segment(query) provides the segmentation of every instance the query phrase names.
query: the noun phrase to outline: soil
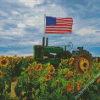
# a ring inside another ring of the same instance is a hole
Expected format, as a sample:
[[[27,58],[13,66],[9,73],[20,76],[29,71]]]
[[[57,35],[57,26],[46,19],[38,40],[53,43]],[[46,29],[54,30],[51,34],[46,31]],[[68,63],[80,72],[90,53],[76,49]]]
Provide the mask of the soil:
[[[14,89],[17,83],[17,77],[15,77],[13,82],[11,82],[11,95],[9,95],[13,98],[17,97],[16,96],[15,91]]]

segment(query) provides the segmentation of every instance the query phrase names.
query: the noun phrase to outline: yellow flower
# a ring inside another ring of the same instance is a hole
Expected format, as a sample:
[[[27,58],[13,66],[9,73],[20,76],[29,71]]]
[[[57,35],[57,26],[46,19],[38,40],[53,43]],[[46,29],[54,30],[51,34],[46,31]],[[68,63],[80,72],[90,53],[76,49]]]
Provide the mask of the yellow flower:
[[[98,63],[98,58],[96,58],[96,63]]]
[[[50,80],[50,75],[46,75],[45,80],[48,81]]]
[[[3,74],[1,70],[0,73],[0,78],[2,78]]]
[[[100,83],[100,75],[98,79],[97,78],[97,83]]]
[[[9,69],[11,66],[12,65],[9,65]]]
[[[57,84],[54,86],[57,87]]]
[[[15,67],[14,63],[13,66],[14,67]]]
[[[67,87],[66,88],[67,91],[66,92],[68,93],[72,91],[73,89],[73,84],[72,86],[71,82],[69,82]]]
[[[54,67],[51,67],[49,71],[50,72],[48,73],[53,75],[55,71]]]
[[[60,71],[60,69],[57,70]]]
[[[15,59],[17,56],[18,55],[14,55]]]
[[[35,62],[35,66],[37,64],[36,60]]]
[[[63,66],[61,65],[63,64],[59,63],[60,66]]]
[[[0,65],[5,67],[6,66],[8,65],[9,61],[8,60],[4,58],[3,60],[0,60]]]
[[[56,80],[56,82],[59,82],[59,80]]]
[[[80,79],[77,84],[77,90],[78,92],[81,88],[82,84],[81,85],[82,80]]]
[[[42,68],[42,64],[40,63],[38,63],[38,65],[35,69],[36,71],[40,71]]]
[[[73,63],[74,59],[75,58],[70,58],[69,66],[70,65]]]
[[[48,66],[50,66],[50,63],[48,63]]]
[[[38,75],[34,75],[34,78],[38,78]]]

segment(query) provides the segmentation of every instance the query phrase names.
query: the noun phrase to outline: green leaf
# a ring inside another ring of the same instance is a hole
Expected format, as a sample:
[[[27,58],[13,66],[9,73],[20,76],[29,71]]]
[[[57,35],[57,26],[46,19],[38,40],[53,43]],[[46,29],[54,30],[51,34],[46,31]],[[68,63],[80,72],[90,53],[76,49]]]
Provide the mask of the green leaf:
[[[98,89],[97,85],[95,85],[92,87],[96,90],[98,90]]]
[[[57,88],[56,92],[59,94],[60,94],[61,88]]]
[[[65,88],[68,84],[68,82],[63,82],[62,84]]]
[[[68,69],[66,68],[64,69],[63,70],[63,75],[67,73]]]
[[[35,92],[35,96],[38,95],[38,94],[40,90],[38,88]]]
[[[51,87],[53,87],[57,84],[56,80],[55,82],[52,82]]]
[[[44,80],[45,82],[45,78],[43,77],[41,77],[37,80],[41,83],[43,83]]]
[[[67,80],[64,78],[60,78],[60,82],[65,82]]]
[[[41,92],[43,92],[44,94],[45,86],[40,86]]]
[[[21,72],[21,75],[24,75],[25,73],[26,72]]]
[[[22,68],[22,70],[25,70],[25,68]]]

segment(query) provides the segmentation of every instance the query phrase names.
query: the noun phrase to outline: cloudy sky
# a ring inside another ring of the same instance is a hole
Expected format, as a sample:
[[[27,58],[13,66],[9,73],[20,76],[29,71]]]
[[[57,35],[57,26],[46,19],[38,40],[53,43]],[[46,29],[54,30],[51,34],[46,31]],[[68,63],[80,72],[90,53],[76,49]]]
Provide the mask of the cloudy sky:
[[[49,40],[49,46],[64,45],[68,45],[68,41],[73,43],[73,48],[71,51],[75,49],[79,46],[82,46],[91,53],[92,53],[92,56],[96,57],[100,57],[100,9],[100,1],[98,0],[0,0],[0,56],[3,55],[8,55],[15,56],[13,55],[22,56],[26,56],[33,55],[33,46],[36,45],[42,45],[42,40],[43,34],[46,38],[47,36]],[[73,25],[72,34],[65,34],[61,35],[53,34],[46,34],[44,35],[44,14],[46,14],[46,16],[59,17],[65,18],[66,17],[72,17],[73,19]]]

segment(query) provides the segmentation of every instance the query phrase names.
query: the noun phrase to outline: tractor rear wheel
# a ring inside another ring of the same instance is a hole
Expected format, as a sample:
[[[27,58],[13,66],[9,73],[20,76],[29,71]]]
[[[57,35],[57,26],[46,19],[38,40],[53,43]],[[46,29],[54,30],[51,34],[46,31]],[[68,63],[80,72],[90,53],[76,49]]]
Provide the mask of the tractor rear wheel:
[[[92,66],[92,55],[87,51],[83,51],[79,52],[75,52],[77,53],[73,55],[75,56],[72,55],[74,59],[73,65],[76,70],[78,73],[78,74],[82,76],[83,74],[88,72],[90,67]]]

